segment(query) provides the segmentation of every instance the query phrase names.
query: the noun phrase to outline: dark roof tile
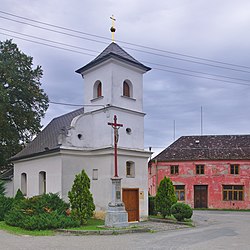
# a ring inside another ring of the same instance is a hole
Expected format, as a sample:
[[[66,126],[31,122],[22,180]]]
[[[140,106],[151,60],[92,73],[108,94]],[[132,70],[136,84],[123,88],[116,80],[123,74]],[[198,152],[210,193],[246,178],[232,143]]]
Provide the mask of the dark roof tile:
[[[21,151],[17,154],[11,158],[12,161],[17,159],[26,158],[30,156],[42,153],[45,153],[54,150],[58,148],[59,150],[60,145],[58,145],[58,136],[62,133],[67,133],[67,131],[74,117],[84,113],[84,108],[81,108],[63,115],[59,117],[53,119],[37,136],[32,142],[28,143],[26,147]]]
[[[152,69],[144,65],[135,59],[124,50],[117,44],[115,43],[111,43],[106,49],[93,60],[89,63],[76,71],[77,73],[81,73],[86,70],[112,57],[126,62],[130,64],[140,68],[147,71]]]
[[[168,147],[155,157],[153,160],[162,161],[176,161],[199,160],[231,160],[250,159],[250,135],[210,135],[206,136],[185,136],[181,137]]]

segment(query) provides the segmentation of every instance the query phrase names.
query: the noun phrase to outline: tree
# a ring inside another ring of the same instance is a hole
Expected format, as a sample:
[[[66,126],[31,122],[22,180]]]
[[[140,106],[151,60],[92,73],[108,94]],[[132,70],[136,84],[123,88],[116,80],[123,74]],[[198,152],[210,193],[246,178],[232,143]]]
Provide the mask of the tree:
[[[93,216],[93,213],[95,209],[95,205],[94,204],[92,195],[89,189],[90,189],[90,180],[84,170],[83,169],[81,173],[76,175],[71,191],[68,192],[68,196],[70,201],[72,212],[72,216],[77,219],[79,220],[81,225],[86,224],[88,219]]]
[[[41,118],[43,118],[48,107],[48,98],[41,86],[40,80],[43,74],[41,66],[36,66],[33,70],[33,58],[25,54],[19,50],[16,44],[12,43],[12,40],[7,40],[3,42],[0,40],[0,166],[6,166],[9,158],[15,154],[41,130]]]
[[[171,180],[165,176],[163,180],[162,179],[158,188],[156,196],[155,201],[156,210],[160,212],[164,219],[167,216],[171,215],[171,211],[170,210],[172,205],[176,203],[177,201],[173,184]]]

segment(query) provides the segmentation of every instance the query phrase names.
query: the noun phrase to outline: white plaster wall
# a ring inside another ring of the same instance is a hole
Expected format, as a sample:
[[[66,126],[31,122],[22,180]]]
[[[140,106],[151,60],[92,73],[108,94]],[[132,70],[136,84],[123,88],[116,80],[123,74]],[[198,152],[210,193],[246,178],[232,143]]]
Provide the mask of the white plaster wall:
[[[9,181],[4,181],[5,185],[5,195],[8,197],[12,197],[16,194],[14,194],[14,189],[13,191],[14,187],[14,183],[13,180],[7,180]]]
[[[76,174],[78,174],[84,169],[91,181],[91,185],[90,190],[93,195],[94,202],[96,206],[96,210],[100,210],[102,211],[106,210],[108,204],[111,200],[111,183],[110,179],[112,175],[111,170],[111,159],[112,159],[109,155],[99,156],[63,155],[63,198],[68,201],[68,192],[71,188]],[[92,180],[92,175],[93,169],[98,169],[98,180]]]
[[[82,115],[74,119],[71,125],[72,127],[66,140],[67,140],[68,146],[80,147],[85,148],[96,148],[105,147],[113,145],[113,134],[114,132],[111,126],[108,125],[108,122],[113,122],[114,115],[117,115],[118,123],[124,124],[119,130],[119,146],[121,147],[133,149],[144,149],[144,113],[132,112],[128,110],[124,110],[119,108],[110,107],[108,108]],[[131,128],[131,134],[126,133],[126,128]],[[81,139],[78,138],[78,134],[82,135]]]
[[[48,156],[43,157],[20,161],[14,163],[14,195],[19,188],[21,188],[21,174],[26,172],[27,176],[27,197],[31,197],[39,194],[39,171],[46,171],[46,193],[52,192],[53,193],[59,193],[60,197],[62,193],[62,186],[62,174],[61,159],[59,155],[55,156],[50,156],[46,155]]]
[[[109,104],[114,106],[118,106],[140,112],[142,112],[143,108],[143,73],[145,72],[129,65],[113,59],[111,59],[91,69],[84,73],[84,104],[93,105],[105,105]],[[130,80],[133,86],[133,94],[132,98],[126,98],[122,97],[123,93],[123,83],[126,79]],[[102,92],[103,98],[98,98],[93,100],[93,86],[98,79],[102,82]],[[100,108],[101,107],[85,107],[86,112]]]
[[[85,170],[91,181],[91,189],[96,207],[96,211],[105,211],[111,199],[112,190],[111,179],[114,175],[114,166],[113,149],[104,149],[97,152],[94,151],[87,156],[80,152],[78,155],[72,151],[62,156],[63,164],[63,178],[62,176],[63,186],[62,197],[66,200],[68,200],[68,192],[71,188],[76,174],[80,173],[83,168]],[[140,219],[143,220],[148,216],[148,203],[147,194],[148,190],[147,177],[147,160],[149,155],[145,153],[138,153],[131,151],[118,151],[118,174],[122,179],[121,188],[138,188],[139,192],[143,192],[144,197],[139,199],[139,205]],[[126,161],[131,161],[135,162],[135,178],[126,178]],[[98,180],[92,180],[92,175],[93,169],[98,169]]]

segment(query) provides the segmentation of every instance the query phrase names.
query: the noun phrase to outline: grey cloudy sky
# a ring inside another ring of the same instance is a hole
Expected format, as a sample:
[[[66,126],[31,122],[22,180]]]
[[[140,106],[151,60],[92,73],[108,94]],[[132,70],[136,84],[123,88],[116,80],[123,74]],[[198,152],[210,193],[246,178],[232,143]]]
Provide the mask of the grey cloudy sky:
[[[67,103],[83,104],[83,79],[74,71],[89,62],[109,44],[110,40],[59,29],[55,27],[47,26],[9,15],[4,12],[22,17],[108,38],[112,37],[109,31],[111,24],[110,16],[114,14],[117,20],[116,25],[117,31],[115,35],[118,44],[134,57],[153,69],[144,75],[144,110],[147,114],[145,118],[145,147],[151,146],[157,151],[173,142],[174,134],[176,139],[183,135],[201,135],[201,105],[203,112],[203,134],[249,134],[250,126],[249,108],[250,104],[250,58],[249,54],[250,46],[250,0],[236,0],[160,0],[156,1],[134,0],[45,0],[41,1],[25,0],[1,0],[0,11],[0,40],[12,38],[21,50],[34,58],[34,65],[40,64],[44,71],[42,85],[51,101]],[[51,104],[43,121],[45,126],[52,118],[65,113],[75,108],[59,105]],[[38,43],[42,43],[81,52],[77,53],[46,46]],[[41,38],[81,48],[75,48],[42,40]],[[124,43],[131,43],[157,49],[153,50]],[[52,30],[71,34],[70,36],[53,32]],[[47,30],[28,25],[27,23],[46,28]],[[29,42],[19,38],[36,41],[36,43]],[[212,60],[210,61],[198,59],[194,57]],[[174,55],[163,51],[178,53]],[[225,64],[213,62],[216,60]],[[178,54],[188,55],[192,57],[183,56]],[[211,80],[218,79],[223,81]]]

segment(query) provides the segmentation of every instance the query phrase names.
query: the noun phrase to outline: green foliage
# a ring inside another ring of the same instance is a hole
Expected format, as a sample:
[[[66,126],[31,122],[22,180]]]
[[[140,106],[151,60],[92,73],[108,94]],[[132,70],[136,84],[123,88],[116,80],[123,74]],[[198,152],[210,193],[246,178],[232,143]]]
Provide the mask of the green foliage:
[[[69,209],[69,204],[65,202],[56,194],[49,193],[25,199],[20,199],[14,206],[10,212],[5,216],[5,221],[8,225],[20,227],[24,229],[33,230],[39,230],[61,228],[65,228],[77,226],[81,224],[68,215],[67,217],[67,209]]]
[[[171,210],[171,214],[175,217],[177,221],[184,221],[184,219],[189,219],[191,218],[193,214],[193,210],[192,209],[188,204],[182,203],[177,203],[173,205],[172,204]]]
[[[2,195],[0,195],[0,221],[3,221],[6,214],[11,210],[13,203],[14,199],[12,198],[6,197]]]
[[[95,209],[95,205],[94,204],[92,195],[89,189],[90,189],[90,181],[87,175],[83,169],[81,173],[76,175],[71,191],[68,192],[68,196],[70,201],[72,212],[72,216],[78,220],[79,220],[81,225],[86,224],[88,219],[93,216],[93,213]]]
[[[6,166],[8,163],[8,159],[20,150],[22,146],[31,140],[33,136],[39,132],[41,127],[40,122],[48,107],[48,98],[41,86],[40,80],[43,74],[40,65],[33,69],[33,58],[25,54],[18,49],[17,45],[10,40],[3,41],[5,42],[0,41],[0,123],[0,166]]]
[[[20,189],[18,189],[16,194],[14,198],[16,202],[17,201],[20,201],[24,199],[25,199],[25,197]]]
[[[149,196],[148,199],[148,203],[149,215],[156,215],[157,213],[157,211],[155,209],[155,196]]]
[[[3,195],[4,197],[5,193],[5,185],[4,181],[0,180],[0,195]]]
[[[177,202],[177,199],[175,193],[174,187],[172,181],[168,178],[164,177],[164,179],[160,182],[155,199],[155,203],[156,209],[159,213],[160,212],[164,219],[167,216],[171,215],[170,208],[171,210],[171,206]]]

